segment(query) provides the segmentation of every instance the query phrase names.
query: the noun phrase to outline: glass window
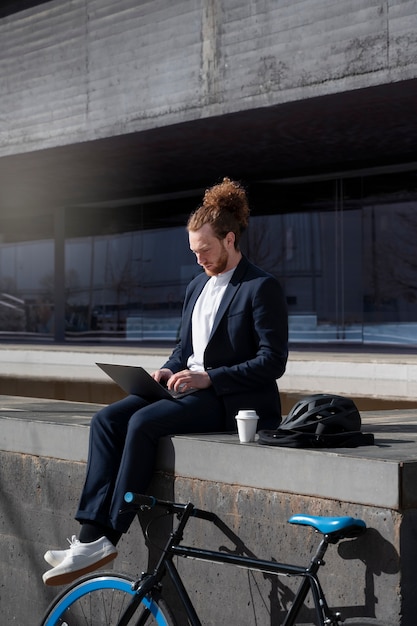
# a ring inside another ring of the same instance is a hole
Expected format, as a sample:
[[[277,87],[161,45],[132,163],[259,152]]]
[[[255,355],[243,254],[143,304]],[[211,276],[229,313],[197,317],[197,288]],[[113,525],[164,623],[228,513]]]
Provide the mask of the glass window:
[[[111,337],[131,341],[157,340],[175,341],[179,328],[182,303],[187,283],[199,270],[188,244],[188,239],[184,226],[128,232],[104,236],[79,238],[66,241],[66,330],[68,337],[84,336],[99,338]]]
[[[54,329],[54,242],[50,240],[41,241],[0,244],[0,333],[22,335],[29,337],[33,335],[50,337]]]
[[[337,342],[417,346],[417,264],[415,252],[417,229],[417,172],[408,172],[331,180],[270,183],[251,195],[254,207],[249,227],[242,240],[242,249],[252,261],[278,277],[286,293],[289,313],[290,342],[302,344]],[[175,341],[178,334],[182,304],[187,284],[200,270],[189,247],[185,225],[189,212],[199,203],[196,197],[137,205],[66,209],[59,241],[65,241],[65,262],[55,262],[55,242],[51,237],[52,219],[33,221],[33,229],[17,228],[13,222],[0,243],[0,332],[4,336],[54,339],[55,311],[65,311],[65,338],[69,341]],[[58,314],[61,328],[64,315]]]
[[[384,344],[417,345],[417,264],[414,244],[417,233],[417,205],[416,174],[412,172],[400,175],[396,174],[313,183],[277,184],[270,196],[281,209],[263,208],[270,215],[253,218],[246,239],[246,250],[254,261],[281,279],[286,292],[289,314],[290,341],[295,343],[358,342]]]
[[[417,235],[417,201],[374,203],[365,207],[363,213],[364,235],[364,284],[363,298],[364,314],[364,340],[402,344],[417,343],[417,262],[415,242]]]

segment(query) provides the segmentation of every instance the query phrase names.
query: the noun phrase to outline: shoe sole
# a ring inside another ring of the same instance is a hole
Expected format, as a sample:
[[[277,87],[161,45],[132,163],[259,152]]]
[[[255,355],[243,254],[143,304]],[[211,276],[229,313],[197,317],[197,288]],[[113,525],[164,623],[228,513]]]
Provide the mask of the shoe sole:
[[[96,562],[76,571],[69,572],[50,577],[44,580],[44,584],[48,586],[52,586],[65,585],[70,583],[82,576],[98,569],[107,564],[113,560],[117,557],[117,553],[112,553]]]

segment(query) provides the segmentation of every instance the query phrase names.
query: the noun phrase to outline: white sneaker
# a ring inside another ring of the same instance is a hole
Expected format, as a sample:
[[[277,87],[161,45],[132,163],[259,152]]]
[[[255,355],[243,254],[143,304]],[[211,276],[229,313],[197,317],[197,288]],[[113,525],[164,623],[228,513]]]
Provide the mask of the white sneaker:
[[[116,558],[117,554],[116,547],[104,536],[94,542],[86,543],[82,543],[75,539],[71,544],[69,549],[64,551],[49,551],[53,553],[65,552],[66,553],[62,561],[57,565],[43,574],[43,580],[44,584],[54,586],[68,584],[85,574],[95,570],[101,567]],[[52,556],[47,553],[49,558]]]
[[[71,539],[67,539],[70,546],[70,548],[62,550],[49,550],[44,554],[44,558],[47,563],[53,567],[55,567],[60,564],[69,553],[70,553],[71,547],[77,545],[79,541],[74,534]]]

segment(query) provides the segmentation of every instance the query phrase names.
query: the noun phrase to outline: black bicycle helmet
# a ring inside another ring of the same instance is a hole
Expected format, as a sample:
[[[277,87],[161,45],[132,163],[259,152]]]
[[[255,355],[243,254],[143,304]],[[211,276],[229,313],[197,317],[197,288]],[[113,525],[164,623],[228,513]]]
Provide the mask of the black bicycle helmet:
[[[303,398],[297,402],[285,418],[280,425],[279,429],[298,430],[319,434],[326,433],[336,433],[357,431],[361,431],[361,418],[358,410],[355,404],[351,399],[337,395],[321,394],[316,394]]]

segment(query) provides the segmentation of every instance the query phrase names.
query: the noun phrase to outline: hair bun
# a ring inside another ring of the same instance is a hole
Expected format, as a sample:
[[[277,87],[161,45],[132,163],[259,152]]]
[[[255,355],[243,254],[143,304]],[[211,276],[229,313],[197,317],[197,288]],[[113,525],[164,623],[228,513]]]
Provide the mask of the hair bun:
[[[245,190],[241,184],[225,176],[222,182],[206,190],[203,200],[203,205],[207,208],[212,208],[216,207],[218,212],[226,211],[234,215],[239,224],[241,231],[247,227],[249,216],[249,207]]]

